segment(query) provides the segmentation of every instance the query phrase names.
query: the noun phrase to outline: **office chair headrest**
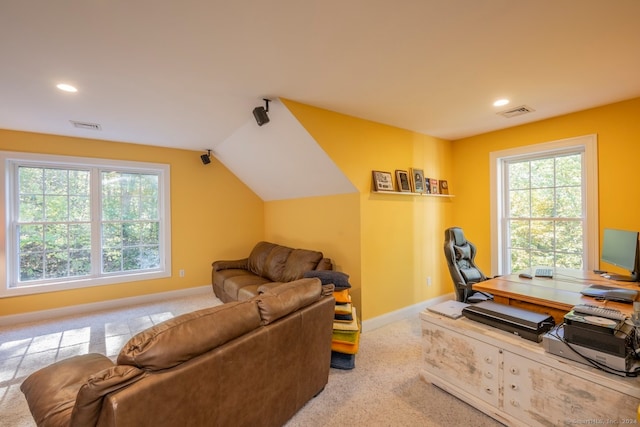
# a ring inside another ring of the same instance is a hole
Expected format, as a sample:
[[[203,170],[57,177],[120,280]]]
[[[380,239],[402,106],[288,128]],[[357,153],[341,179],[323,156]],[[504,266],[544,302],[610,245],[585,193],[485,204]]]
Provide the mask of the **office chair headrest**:
[[[457,227],[455,227],[450,230],[453,232],[455,244],[457,246],[461,246],[466,244],[467,242],[462,229]]]

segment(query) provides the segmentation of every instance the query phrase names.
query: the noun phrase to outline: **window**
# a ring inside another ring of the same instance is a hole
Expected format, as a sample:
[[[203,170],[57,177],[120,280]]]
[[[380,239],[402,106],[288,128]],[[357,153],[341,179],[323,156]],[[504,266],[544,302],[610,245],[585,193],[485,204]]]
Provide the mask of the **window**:
[[[507,270],[514,271],[522,270],[536,265],[577,269],[583,269],[584,241],[583,236],[584,223],[582,189],[582,152],[563,154],[547,154],[542,158],[529,158],[514,160],[505,160],[505,204],[506,248],[509,254]]]
[[[169,169],[167,165],[40,155],[21,153],[1,153],[4,184],[2,188],[6,208],[3,212],[6,234],[2,242],[4,257],[4,285],[0,291],[0,295],[5,296],[166,277],[170,275]]]
[[[492,171],[492,222],[493,270],[501,274],[507,274],[534,266],[545,266],[578,269],[596,268],[598,253],[597,184],[596,136],[588,136],[491,153]]]

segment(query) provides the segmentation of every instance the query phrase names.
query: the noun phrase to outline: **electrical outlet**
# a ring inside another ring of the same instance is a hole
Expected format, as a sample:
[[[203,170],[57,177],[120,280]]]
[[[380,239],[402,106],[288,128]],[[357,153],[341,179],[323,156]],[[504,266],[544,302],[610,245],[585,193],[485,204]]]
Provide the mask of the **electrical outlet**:
[[[426,282],[427,286],[431,286],[432,283],[431,276],[428,276],[426,280]]]
[[[179,271],[179,275],[180,277],[184,277],[185,275],[185,271],[184,269],[180,269]]]

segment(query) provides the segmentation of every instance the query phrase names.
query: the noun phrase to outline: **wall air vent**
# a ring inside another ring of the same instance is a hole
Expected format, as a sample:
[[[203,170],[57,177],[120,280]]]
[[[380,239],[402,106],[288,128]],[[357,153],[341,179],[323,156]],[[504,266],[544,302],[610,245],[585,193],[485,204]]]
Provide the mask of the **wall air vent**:
[[[93,130],[99,131],[102,130],[101,125],[99,124],[94,123],[84,122],[75,121],[71,120],[71,124],[75,127],[80,129]]]
[[[525,105],[520,105],[522,106],[517,107],[504,111],[497,113],[507,118],[509,118],[529,113],[535,111],[534,109]]]

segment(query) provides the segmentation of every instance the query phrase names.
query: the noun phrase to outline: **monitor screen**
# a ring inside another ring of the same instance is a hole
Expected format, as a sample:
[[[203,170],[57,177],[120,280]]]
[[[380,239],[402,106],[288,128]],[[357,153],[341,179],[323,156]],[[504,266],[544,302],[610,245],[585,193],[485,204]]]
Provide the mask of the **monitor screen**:
[[[604,230],[601,257],[601,261],[618,266],[630,272],[635,273],[638,247],[638,240],[639,232],[635,231],[629,231],[605,228]]]

